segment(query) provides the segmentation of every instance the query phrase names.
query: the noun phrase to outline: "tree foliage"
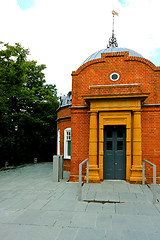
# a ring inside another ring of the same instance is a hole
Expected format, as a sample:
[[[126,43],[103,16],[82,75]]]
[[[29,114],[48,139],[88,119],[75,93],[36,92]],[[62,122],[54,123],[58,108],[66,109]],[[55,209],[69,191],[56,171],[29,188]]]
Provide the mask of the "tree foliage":
[[[29,54],[29,50],[24,48],[18,43],[13,46],[1,42],[0,45],[0,148],[1,156],[0,165],[3,166],[5,161],[9,161],[9,163],[15,165],[27,162],[33,162],[33,158],[37,157],[39,161],[50,161],[55,153],[56,141],[56,110],[58,106],[56,86],[54,85],[46,84],[43,70],[47,67],[44,65],[38,65],[36,61],[30,61],[26,59]],[[18,130],[15,132],[15,126],[18,126]]]

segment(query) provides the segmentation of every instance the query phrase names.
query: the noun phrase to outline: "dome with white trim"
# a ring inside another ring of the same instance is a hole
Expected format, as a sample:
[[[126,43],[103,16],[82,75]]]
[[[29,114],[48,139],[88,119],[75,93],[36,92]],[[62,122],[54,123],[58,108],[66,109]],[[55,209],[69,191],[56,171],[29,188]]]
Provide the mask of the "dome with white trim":
[[[127,48],[112,47],[108,47],[110,48],[103,49],[94,53],[87,58],[81,65],[82,65],[92,60],[98,59],[101,58],[101,54],[104,53],[110,53],[115,52],[113,53],[120,52],[129,52],[129,56],[131,56],[143,58],[143,56],[135,51]]]

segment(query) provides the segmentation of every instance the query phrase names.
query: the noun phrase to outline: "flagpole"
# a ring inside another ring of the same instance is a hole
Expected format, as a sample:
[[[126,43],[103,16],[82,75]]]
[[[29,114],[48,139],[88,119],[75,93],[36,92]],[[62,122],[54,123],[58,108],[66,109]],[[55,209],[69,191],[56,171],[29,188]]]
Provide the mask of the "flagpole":
[[[114,13],[113,15],[113,23],[112,34],[112,38],[114,38]]]
[[[118,16],[118,13],[113,10],[112,12],[113,16],[113,21],[112,32],[112,36],[113,37],[109,38],[109,42],[107,46],[108,48],[111,47],[118,47],[118,44],[116,39],[114,35],[114,17],[115,15]]]

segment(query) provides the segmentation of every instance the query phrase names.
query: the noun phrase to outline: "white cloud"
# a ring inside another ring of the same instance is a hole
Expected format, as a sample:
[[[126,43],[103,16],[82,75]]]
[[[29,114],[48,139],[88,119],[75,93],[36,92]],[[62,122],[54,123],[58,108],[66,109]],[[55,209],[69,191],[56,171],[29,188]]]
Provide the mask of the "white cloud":
[[[150,52],[159,47],[160,34],[158,30],[158,25],[160,18],[158,10],[159,0],[128,0],[126,5],[119,4],[118,0],[109,1],[103,0],[98,1],[94,0],[35,0],[35,6],[25,11],[20,10],[16,0],[1,0],[0,4],[1,12],[0,19],[1,23],[1,41],[13,43],[20,42],[25,47],[30,49],[32,59],[37,60],[39,64],[43,63],[47,65],[46,76],[47,83],[56,84],[58,89],[58,93],[67,93],[71,88],[71,72],[77,69],[84,60],[92,53],[106,47],[108,40],[111,35],[112,27],[112,17],[111,13],[114,4],[115,10],[119,12],[119,16],[115,20],[115,32],[119,45],[123,47],[127,47],[136,51],[143,55],[144,57],[149,58]]]
[[[137,49],[145,58],[149,57],[149,51],[150,51],[155,47],[159,47],[160,34],[157,28],[160,19],[158,6],[159,8],[159,1],[155,0],[142,0],[140,1],[130,0],[130,4],[126,7],[121,9],[121,17],[120,27],[121,31],[119,31],[119,36],[122,42],[131,47],[136,50]]]

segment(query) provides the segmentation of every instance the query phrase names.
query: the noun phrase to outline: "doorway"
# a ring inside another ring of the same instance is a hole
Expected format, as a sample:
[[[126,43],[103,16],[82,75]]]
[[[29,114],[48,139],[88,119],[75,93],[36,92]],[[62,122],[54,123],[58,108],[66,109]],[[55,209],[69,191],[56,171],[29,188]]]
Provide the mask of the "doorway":
[[[103,163],[103,179],[113,179],[126,180],[126,126],[124,125],[111,125],[109,126],[104,126],[104,144],[103,148],[104,152]]]

